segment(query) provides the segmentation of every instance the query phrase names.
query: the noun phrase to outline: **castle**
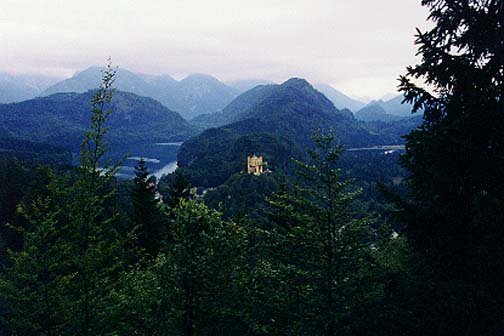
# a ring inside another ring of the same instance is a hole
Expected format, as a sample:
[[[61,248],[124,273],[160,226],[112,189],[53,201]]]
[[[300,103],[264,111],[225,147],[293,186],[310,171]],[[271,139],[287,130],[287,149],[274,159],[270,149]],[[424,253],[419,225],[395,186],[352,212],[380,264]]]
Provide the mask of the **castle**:
[[[261,156],[252,155],[247,157],[247,170],[248,174],[252,174],[258,176],[264,173],[268,172],[268,170],[264,168],[267,166],[267,162],[263,160],[263,157]]]

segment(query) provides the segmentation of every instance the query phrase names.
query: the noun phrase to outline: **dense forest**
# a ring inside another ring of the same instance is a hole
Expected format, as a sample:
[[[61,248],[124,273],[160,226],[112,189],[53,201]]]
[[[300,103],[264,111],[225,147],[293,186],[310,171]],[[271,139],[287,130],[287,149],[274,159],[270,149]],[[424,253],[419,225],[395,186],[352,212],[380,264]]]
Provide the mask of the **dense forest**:
[[[58,145],[59,134],[47,145],[14,138],[0,140],[0,336],[68,335],[501,335],[504,328],[504,134],[504,2],[497,0],[421,0],[430,11],[431,28],[415,36],[421,61],[399,78],[404,100],[424,115],[401,123],[376,121],[366,126],[340,111],[300,79],[249,92],[257,102],[256,114],[207,130],[184,143],[179,154],[180,169],[156,182],[142,159],[138,163],[133,181],[115,178],[121,162],[109,159],[110,146],[125,130],[113,130],[117,106],[133,99],[157,109],[159,105],[113,89],[116,71],[110,64],[102,73],[101,88],[81,95],[65,94],[50,110],[70,99],[90,98],[88,121],[79,120],[78,127],[87,126],[76,166],[71,153]],[[385,137],[386,126],[395,140],[407,129],[415,128],[404,137],[405,145],[386,152],[351,149],[345,140],[366,146],[369,139]],[[256,176],[245,173],[246,154],[262,155],[273,166],[271,173]],[[311,119],[299,111],[288,124],[287,105],[301,97]],[[263,107],[278,102],[277,114],[258,114]],[[285,132],[271,132],[273,125],[289,126]],[[186,123],[176,134],[195,131]],[[309,108],[322,103],[325,113]],[[326,124],[320,128],[314,127],[318,118]],[[77,109],[80,119],[84,116],[81,103]],[[417,79],[422,77],[426,87],[419,86]],[[209,122],[206,115],[199,122]]]

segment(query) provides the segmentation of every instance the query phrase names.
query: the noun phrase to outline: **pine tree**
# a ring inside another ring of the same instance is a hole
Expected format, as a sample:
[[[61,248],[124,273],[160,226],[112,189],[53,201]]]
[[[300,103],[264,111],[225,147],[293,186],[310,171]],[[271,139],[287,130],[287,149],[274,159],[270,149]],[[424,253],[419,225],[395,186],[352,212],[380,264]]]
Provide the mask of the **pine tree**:
[[[65,193],[60,188],[61,182],[56,179],[48,168],[40,168],[38,176],[45,175],[45,181],[44,190],[39,189],[38,194],[31,203],[20,206],[18,210],[26,219],[29,225],[23,232],[23,247],[20,251],[9,250],[9,265],[0,278],[0,307],[2,311],[0,319],[0,327],[9,334],[38,335],[58,335],[63,333],[68,321],[66,310],[69,306],[69,288],[68,284],[72,279],[72,274],[69,270],[71,258],[71,247],[68,242],[66,234],[68,230],[61,205]]]
[[[501,285],[504,280],[504,229],[504,175],[502,171],[504,164],[504,56],[504,2],[497,0],[423,0],[422,4],[430,10],[429,18],[434,24],[433,28],[425,32],[418,31],[416,43],[423,61],[419,64],[408,68],[405,76],[401,77],[401,89],[404,93],[406,101],[414,103],[414,110],[424,109],[423,124],[407,136],[406,153],[403,158],[404,165],[410,172],[409,183],[413,201],[402,205],[406,230],[416,246],[419,258],[427,260],[432,271],[432,286],[426,289],[433,300],[424,303],[429,307],[425,316],[423,334],[453,335],[451,334],[483,335],[503,330],[504,291]],[[426,88],[419,87],[412,82],[417,79],[426,82]]]
[[[149,174],[145,161],[142,158],[135,169],[134,187],[131,194],[133,209],[132,218],[138,238],[138,245],[145,250],[151,257],[155,257],[159,251],[160,245],[164,235],[163,225],[164,223],[158,205],[160,200],[156,194],[156,181],[154,177]]]
[[[182,199],[189,200],[191,186],[189,181],[182,168],[177,168],[175,172],[173,180],[169,188],[169,197],[168,204],[169,208],[175,208]]]
[[[22,233],[25,223],[22,217],[18,216],[16,210],[23,198],[23,192],[26,187],[26,182],[22,165],[16,160],[11,160],[7,162],[0,176],[0,240],[0,265],[4,265],[7,260],[7,250],[10,249],[18,251],[22,249]]]
[[[280,266],[281,291],[283,306],[280,311],[285,311],[282,323],[295,334],[314,334],[335,335],[352,330],[356,301],[363,298],[368,284],[364,279],[367,274],[367,265],[371,260],[369,220],[354,218],[350,206],[359,191],[349,191],[349,181],[341,181],[341,173],[335,166],[343,148],[332,144],[334,136],[317,133],[313,136],[316,146],[315,150],[309,151],[311,163],[295,161],[298,166],[301,181],[294,186],[294,190],[278,194],[270,200],[271,212],[270,216],[277,236],[273,252],[273,262]]]

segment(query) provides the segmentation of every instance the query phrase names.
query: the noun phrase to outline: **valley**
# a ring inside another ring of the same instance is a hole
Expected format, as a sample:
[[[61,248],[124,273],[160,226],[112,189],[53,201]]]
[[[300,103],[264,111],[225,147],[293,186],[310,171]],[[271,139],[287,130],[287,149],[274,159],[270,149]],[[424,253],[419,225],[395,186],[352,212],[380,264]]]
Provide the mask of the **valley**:
[[[418,121],[413,122],[403,114],[394,118],[357,120],[360,110],[354,114],[348,108],[355,110],[375,106],[392,111],[389,115],[398,115],[387,106],[393,106],[392,102],[372,102],[366,106],[352,99],[326,84],[312,85],[304,79],[293,78],[281,84],[260,80],[247,80],[222,83],[209,75],[193,75],[179,82],[168,76],[148,76],[119,69],[115,83],[119,89],[114,95],[113,101],[107,107],[111,112],[106,140],[110,142],[110,149],[104,159],[121,162],[117,178],[133,179],[135,166],[140,158],[144,158],[148,169],[158,178],[174,171],[177,166],[185,171],[194,186],[217,187],[242,170],[244,157],[252,153],[264,154],[279,172],[290,174],[292,157],[301,158],[311,143],[312,132],[317,129],[335,134],[337,141],[352,151],[372,148],[380,150],[386,145],[401,146],[401,136],[413,129]],[[0,138],[15,139],[65,147],[73,154],[73,162],[77,165],[80,143],[88,123],[86,116],[91,108],[90,99],[102,68],[91,67],[46,88],[39,97],[16,103],[0,105]],[[180,86],[191,83],[203,93],[188,96],[189,105],[174,105],[161,92],[182,97]],[[220,105],[213,105],[204,101],[214,94],[219,96]],[[199,113],[190,104],[203,104],[210,113]],[[200,114],[187,121],[190,109]],[[171,110],[165,106],[177,106],[181,113]]]

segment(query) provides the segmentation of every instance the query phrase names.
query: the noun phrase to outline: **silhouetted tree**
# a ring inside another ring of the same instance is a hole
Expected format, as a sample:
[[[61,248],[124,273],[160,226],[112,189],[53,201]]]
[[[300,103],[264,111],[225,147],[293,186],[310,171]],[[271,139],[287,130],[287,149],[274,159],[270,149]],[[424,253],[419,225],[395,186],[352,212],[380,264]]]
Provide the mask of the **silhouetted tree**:
[[[159,251],[160,244],[163,239],[163,221],[158,207],[159,199],[156,193],[156,182],[155,177],[150,175],[144,159],[141,159],[135,169],[134,187],[131,193],[131,197],[133,206],[133,210],[131,220],[133,221],[138,238],[138,245],[145,250],[150,256],[155,257]]]
[[[177,206],[181,199],[189,199],[190,195],[191,185],[187,177],[184,172],[180,167],[175,170],[174,176],[170,184],[169,191],[169,196],[168,205],[170,208],[174,208]]]
[[[420,64],[408,68],[406,75],[401,77],[400,89],[404,92],[406,101],[414,103],[414,110],[424,109],[423,124],[407,136],[406,153],[403,157],[403,164],[411,173],[409,180],[413,202],[403,204],[407,232],[415,243],[421,258],[428,261],[432,278],[427,278],[424,299],[429,297],[419,333],[433,335],[480,335],[497,334],[503,330],[504,292],[502,285],[504,278],[504,173],[504,22],[504,2],[499,0],[423,0],[422,4],[430,10],[429,18],[434,24],[433,28],[425,32],[418,31],[416,42],[422,59]],[[416,79],[426,82],[425,89],[414,84]]]
[[[56,180],[50,170],[46,168],[39,168],[39,175],[45,175],[45,191],[39,190],[33,201],[19,206],[18,212],[26,218],[29,227],[24,228],[22,234],[23,242],[21,250],[8,250],[9,265],[0,276],[0,308],[2,312],[0,319],[0,328],[10,335],[61,335],[67,326],[68,318],[66,312],[69,307],[70,299],[68,283],[72,278],[69,268],[71,260],[71,246],[67,238],[68,229],[63,212],[62,204],[64,192],[60,187],[61,181]]]

